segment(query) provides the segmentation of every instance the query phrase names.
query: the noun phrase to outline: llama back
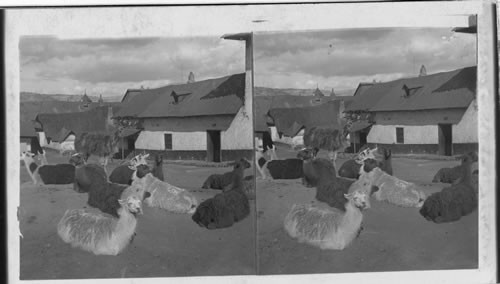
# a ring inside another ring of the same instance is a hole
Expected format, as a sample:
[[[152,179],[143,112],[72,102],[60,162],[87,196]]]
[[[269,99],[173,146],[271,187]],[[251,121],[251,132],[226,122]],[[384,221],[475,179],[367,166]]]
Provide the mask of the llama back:
[[[158,207],[176,213],[193,213],[195,210],[198,203],[194,195],[191,193],[185,190],[172,185],[166,182],[160,182],[162,181],[153,183],[147,190],[151,193],[151,196],[145,200],[146,204],[151,207]]]
[[[425,194],[422,190],[418,189],[414,183],[407,182],[396,177],[390,175],[380,170],[380,175],[374,185],[378,186],[379,190],[374,193],[375,199],[379,201],[386,201],[392,204],[404,207],[421,207],[425,199]]]
[[[284,223],[285,229],[292,238],[297,238],[299,242],[303,242],[325,249],[334,249],[341,250],[348,246],[357,235],[360,229],[362,218],[361,212],[357,211],[353,211],[348,215],[341,211],[334,208],[328,209],[319,208],[308,205],[294,205],[286,217]]]
[[[38,173],[40,177],[44,184],[70,184],[74,182],[75,176],[75,167],[70,164],[58,164],[56,165],[44,165],[38,167]]]
[[[86,251],[92,252],[96,254],[103,254],[116,255],[118,252],[113,244],[108,250],[102,248],[106,246],[111,238],[117,225],[116,219],[111,218],[107,218],[101,214],[87,212],[85,209],[78,209],[76,210],[67,210],[66,212],[58,224],[58,234],[64,242],[69,243],[74,247],[80,248]],[[131,226],[135,227],[134,221]]]
[[[300,159],[287,159],[283,160],[272,160],[268,162],[267,167],[268,170],[273,179],[297,179],[303,177],[303,161]]]

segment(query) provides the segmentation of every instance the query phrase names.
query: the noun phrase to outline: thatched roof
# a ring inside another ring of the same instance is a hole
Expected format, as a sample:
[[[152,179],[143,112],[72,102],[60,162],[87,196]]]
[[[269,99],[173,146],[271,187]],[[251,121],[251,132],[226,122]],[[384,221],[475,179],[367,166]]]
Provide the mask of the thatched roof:
[[[33,121],[21,121],[20,124],[20,137],[36,137],[37,135]]]
[[[108,112],[109,108],[107,105],[102,107],[98,107],[88,111],[83,112],[39,114],[36,118],[36,120],[42,127],[47,137],[57,142],[62,141],[71,133],[77,134],[85,132],[100,132],[107,131],[108,127]]]
[[[353,102],[346,107],[346,111],[404,111],[457,108],[467,108],[474,99],[476,95],[476,66],[451,71],[411,78],[406,78],[384,83],[377,83],[355,94]]]
[[[338,119],[341,103],[341,101],[338,100],[332,101],[316,106],[292,108],[277,108],[269,110],[269,114],[273,120],[278,132],[291,137],[295,136],[302,128],[315,127],[326,127],[341,128]]]
[[[140,93],[124,99],[122,105],[122,109],[115,114],[116,117],[138,117],[142,118],[165,117],[179,117],[236,114],[243,104],[245,92],[245,74],[241,73],[224,77],[194,82],[187,84],[170,85],[154,89],[144,89]]]

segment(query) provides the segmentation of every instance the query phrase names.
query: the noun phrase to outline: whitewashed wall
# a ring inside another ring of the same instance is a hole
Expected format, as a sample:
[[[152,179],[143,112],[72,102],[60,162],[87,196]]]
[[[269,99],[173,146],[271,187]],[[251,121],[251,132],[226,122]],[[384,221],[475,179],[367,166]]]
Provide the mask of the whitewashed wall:
[[[477,102],[475,99],[469,106],[463,116],[461,120],[458,124],[452,126],[452,139],[453,143],[478,143],[478,117]]]
[[[135,148],[139,149],[158,150],[165,150],[164,134],[172,134],[172,150],[207,150],[207,137],[206,132],[181,132],[159,131],[145,131],[141,131],[135,143]]]
[[[44,132],[38,132],[39,138],[39,142],[41,147],[43,147],[47,145],[47,141],[46,136]]]
[[[27,151],[30,151],[31,149],[31,145],[29,143],[25,142],[22,142],[21,140],[20,147],[20,153]]]
[[[230,127],[225,131],[221,131],[221,149],[226,150],[230,150],[253,149],[253,133],[251,119],[251,110],[249,111],[244,108],[240,108],[234,119],[231,123]]]
[[[438,129],[437,125],[412,126],[404,125],[373,125],[367,137],[367,142],[369,143],[396,144],[396,127],[400,127],[404,128],[404,144],[438,144]]]

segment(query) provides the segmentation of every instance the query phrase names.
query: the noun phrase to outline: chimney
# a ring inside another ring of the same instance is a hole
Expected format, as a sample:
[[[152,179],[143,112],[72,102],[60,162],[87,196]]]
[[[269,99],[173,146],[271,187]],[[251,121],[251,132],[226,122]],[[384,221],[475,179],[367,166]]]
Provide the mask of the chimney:
[[[419,77],[422,76],[426,76],[427,74],[426,69],[424,65],[422,65],[420,69],[419,76]]]
[[[190,83],[194,83],[195,81],[194,73],[192,72],[189,73],[187,84],[188,82],[188,84]]]

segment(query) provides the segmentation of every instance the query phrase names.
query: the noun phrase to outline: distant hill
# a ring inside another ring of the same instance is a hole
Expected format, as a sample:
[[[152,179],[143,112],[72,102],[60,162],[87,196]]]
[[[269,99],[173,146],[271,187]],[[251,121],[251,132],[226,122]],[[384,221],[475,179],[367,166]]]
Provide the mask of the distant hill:
[[[277,88],[259,87],[255,87],[255,96],[272,96],[283,95],[306,96],[312,96],[315,90],[316,89],[304,89],[282,88]],[[343,90],[335,91],[337,96],[353,96],[355,89],[351,90]],[[331,90],[320,90],[325,96],[329,96],[331,94]]]
[[[78,94],[73,95],[65,94],[43,94],[31,92],[20,92],[20,102],[41,101],[58,101],[77,102],[81,100],[82,95]],[[103,99],[104,102],[117,102],[121,101],[122,96],[110,96],[108,97],[104,96]],[[86,95],[94,102],[98,102],[99,98],[98,96],[94,96]]]

